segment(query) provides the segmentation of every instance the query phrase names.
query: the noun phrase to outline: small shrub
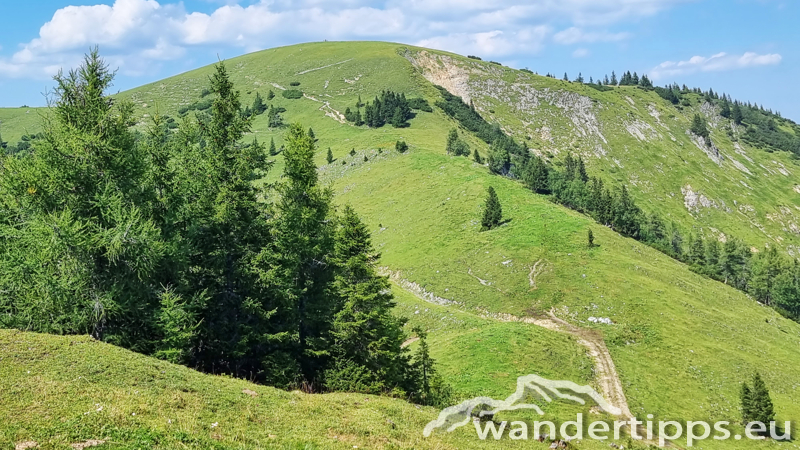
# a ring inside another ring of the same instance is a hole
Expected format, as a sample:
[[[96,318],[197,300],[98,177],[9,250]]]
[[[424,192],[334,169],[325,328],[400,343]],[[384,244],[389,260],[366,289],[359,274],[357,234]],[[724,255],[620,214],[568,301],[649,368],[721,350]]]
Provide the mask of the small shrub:
[[[296,81],[289,82],[290,86],[295,87],[300,85],[300,82]]]
[[[291,99],[298,99],[303,97],[303,92],[299,90],[295,89],[290,89],[282,91],[282,95],[284,98]]]
[[[396,149],[398,152],[403,153],[408,150],[408,144],[403,141],[399,141],[399,139],[396,143]]]
[[[477,56],[472,55],[468,55],[467,58],[481,61],[483,59]]]
[[[408,105],[411,109],[424,111],[425,112],[433,112],[432,108],[426,99],[422,98],[412,98],[408,100]]]

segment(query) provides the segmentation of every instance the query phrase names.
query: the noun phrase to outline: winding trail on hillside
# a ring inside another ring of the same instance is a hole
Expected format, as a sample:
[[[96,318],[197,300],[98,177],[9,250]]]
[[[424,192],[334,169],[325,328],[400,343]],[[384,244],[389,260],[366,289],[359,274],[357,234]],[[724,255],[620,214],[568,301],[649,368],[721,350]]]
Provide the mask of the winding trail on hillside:
[[[476,308],[479,317],[497,320],[503,322],[519,322],[535,325],[549,330],[568,334],[577,338],[577,343],[585,348],[594,363],[594,373],[596,382],[600,392],[608,403],[621,409],[621,419],[626,421],[634,417],[630,410],[623,386],[612,357],[601,335],[598,331],[578,327],[556,316],[551,309],[545,317],[538,318],[530,317],[520,317],[505,313],[493,313],[481,308]],[[438,297],[424,289],[416,283],[402,278],[400,271],[392,271],[385,267],[380,269],[381,274],[387,276],[399,286],[423,301],[439,305],[461,305],[460,303]],[[658,445],[657,439],[653,440],[643,439],[639,441],[648,445]],[[636,433],[640,436],[646,436],[646,431],[643,426],[639,426]],[[405,342],[404,346],[414,342],[413,338]],[[667,446],[675,448],[673,443],[668,441]],[[530,283],[535,284],[532,279]]]

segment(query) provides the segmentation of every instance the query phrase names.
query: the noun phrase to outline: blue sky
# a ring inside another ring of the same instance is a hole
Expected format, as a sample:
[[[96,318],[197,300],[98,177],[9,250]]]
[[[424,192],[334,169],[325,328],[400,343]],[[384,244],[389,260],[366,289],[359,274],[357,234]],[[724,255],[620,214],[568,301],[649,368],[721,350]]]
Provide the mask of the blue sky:
[[[255,50],[308,41],[333,40],[384,40],[432,47],[499,61],[511,66],[573,78],[580,72],[586,79],[629,70],[649,74],[658,85],[674,82],[708,88],[782,112],[784,116],[800,121],[800,96],[795,77],[800,71],[800,28],[796,24],[800,14],[800,2],[789,0],[541,0],[534,1],[440,0],[273,0],[269,1],[161,0],[44,0],[33,2],[1,2],[0,13],[4,23],[0,37],[0,106],[45,105],[43,93],[53,85],[51,77],[60,68],[72,68],[92,45],[99,44],[102,54],[118,72],[114,89],[123,90],[211,63]]]

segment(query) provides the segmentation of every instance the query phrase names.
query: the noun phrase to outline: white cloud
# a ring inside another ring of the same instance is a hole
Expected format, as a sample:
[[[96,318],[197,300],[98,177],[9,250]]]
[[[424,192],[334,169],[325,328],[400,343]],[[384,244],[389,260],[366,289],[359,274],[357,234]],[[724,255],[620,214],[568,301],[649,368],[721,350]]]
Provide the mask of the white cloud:
[[[571,27],[555,34],[553,37],[554,42],[565,45],[580,43],[609,42],[614,42],[624,40],[630,37],[630,33],[625,32],[611,33],[603,31],[597,32],[589,32],[577,27]]]
[[[741,55],[733,55],[722,52],[708,57],[698,56],[694,56],[688,60],[675,62],[671,61],[667,61],[660,64],[650,71],[650,76],[654,79],[662,79],[674,76],[702,72],[723,71],[770,65],[775,65],[780,63],[782,59],[781,54],[765,54],[761,55],[753,52],[747,52]]]
[[[572,56],[575,58],[580,58],[588,56],[590,53],[587,49],[583,48],[579,48],[574,51],[573,50]]]
[[[0,77],[49,77],[60,67],[73,67],[91,46],[99,45],[104,56],[115,67],[128,74],[147,73],[162,62],[185,57],[187,49],[200,47],[209,49],[238,48],[248,51],[306,41],[367,39],[412,42],[442,49],[491,57],[525,56],[538,52],[552,33],[552,23],[568,23],[574,26],[555,34],[554,41],[565,44],[623,40],[629,36],[625,33],[610,33],[603,28],[622,21],[650,16],[685,0],[541,0],[534,2],[518,0],[375,0],[266,0],[247,6],[228,1],[209,14],[187,11],[183,3],[161,3],[157,0],[116,0],[112,5],[68,6],[57,10],[51,19],[40,28],[38,37],[23,45],[12,56],[0,57]]]
[[[510,33],[498,30],[479,33],[458,33],[423,39],[414,44],[418,46],[451,51],[463,54],[478,54],[493,57],[502,57],[522,53],[532,54],[541,50],[544,41],[549,31],[549,26],[539,26],[520,30]]]

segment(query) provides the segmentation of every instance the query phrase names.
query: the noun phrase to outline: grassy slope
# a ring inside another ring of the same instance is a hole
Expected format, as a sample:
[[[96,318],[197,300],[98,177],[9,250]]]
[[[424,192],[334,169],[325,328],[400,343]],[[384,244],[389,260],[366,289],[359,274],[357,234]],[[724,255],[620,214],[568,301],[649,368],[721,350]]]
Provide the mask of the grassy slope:
[[[0,398],[4,419],[0,426],[0,449],[13,448],[14,444],[34,440],[46,449],[70,449],[69,445],[93,439],[108,440],[104,448],[149,449],[240,449],[285,448],[297,449],[408,448],[451,449],[460,448],[482,448],[466,430],[425,439],[421,432],[426,423],[437,416],[434,408],[421,408],[396,399],[354,394],[309,395],[298,392],[287,392],[234,379],[203,374],[79,336],[60,337],[0,330],[0,378],[3,382]],[[554,353],[571,353],[572,347],[556,343]],[[242,393],[246,389],[257,392],[255,397]],[[487,448],[506,448],[497,444]],[[554,375],[569,375],[555,370]]]
[[[39,113],[45,110],[44,108],[0,108],[0,135],[3,141],[13,145],[20,141],[23,134],[35,134],[41,130]]]
[[[759,248],[765,245],[778,245],[794,255],[800,255],[800,191],[795,190],[800,163],[785,152],[770,153],[735,142],[744,131],[722,117],[698,95],[690,93],[691,107],[676,108],[653,92],[647,92],[635,87],[621,87],[604,92],[579,84],[534,75],[464,58],[419,58],[429,77],[441,78],[444,73],[469,78],[459,86],[461,94],[470,96],[487,120],[498,123],[532,148],[558,160],[569,151],[583,155],[590,170],[612,184],[627,184],[646,211],[658,211],[667,218],[709,236],[734,235]],[[686,133],[696,112],[706,117],[714,144],[721,150],[722,162],[712,160]],[[681,189],[689,186],[696,194],[706,196],[713,204],[690,209],[684,205],[685,196]]]
[[[383,254],[382,263],[437,295],[460,303],[447,312],[429,305],[425,314],[411,314],[414,299],[405,299],[399,308],[432,330],[430,338],[444,373],[456,377],[458,391],[465,396],[478,391],[502,395],[517,376],[531,373],[565,376],[578,382],[586,378],[585,357],[563,350],[542,359],[542,349],[563,338],[519,324],[471,323],[477,311],[536,314],[554,307],[560,315],[582,326],[599,328],[605,335],[634,413],[695,420],[706,418],[737,420],[737,384],[757,367],[769,383],[781,419],[797,418],[800,408],[794,400],[800,379],[797,351],[800,326],[780,318],[733,290],[689,272],[686,267],[644,246],[593,224],[590,220],[525,191],[518,183],[490,175],[486,169],[465,159],[443,155],[445,134],[453,124],[439,113],[421,113],[408,129],[360,130],[325,116],[320,103],[307,99],[289,101],[278,96],[275,103],[287,105],[286,118],[313,126],[321,149],[331,146],[338,161],[322,167],[323,178],[333,186],[339,202],[352,202],[374,232],[374,243]],[[247,99],[277,83],[283,87],[296,79],[307,93],[326,98],[339,111],[354,103],[359,92],[366,101],[385,87],[431,96],[435,93],[396,51],[397,45],[368,43],[326,43],[276,49],[231,60],[227,66]],[[186,95],[198,95],[211,69],[206,68],[126,93],[147,113],[153,112],[152,99],[161,98],[160,111],[173,112]],[[497,230],[479,234],[477,221],[485,190],[488,185],[496,186],[509,223]],[[432,322],[460,312],[469,324],[437,327]],[[269,130],[257,120],[256,131],[259,140],[280,139],[280,130]],[[403,156],[388,150],[399,137],[407,140],[412,150]],[[535,289],[529,282],[530,268],[540,259],[545,270],[537,276]],[[589,316],[612,317],[616,325],[602,326],[585,322]],[[593,228],[599,248],[585,248],[586,228]],[[350,59],[350,62],[296,76],[301,71]],[[747,444],[707,442],[709,448],[735,447]],[[360,153],[355,157],[345,156],[352,147]],[[324,165],[324,151],[319,152],[318,163]],[[270,179],[277,177],[281,157]]]

